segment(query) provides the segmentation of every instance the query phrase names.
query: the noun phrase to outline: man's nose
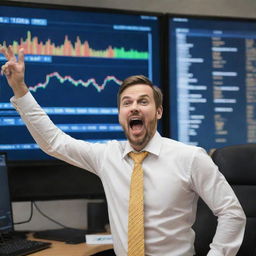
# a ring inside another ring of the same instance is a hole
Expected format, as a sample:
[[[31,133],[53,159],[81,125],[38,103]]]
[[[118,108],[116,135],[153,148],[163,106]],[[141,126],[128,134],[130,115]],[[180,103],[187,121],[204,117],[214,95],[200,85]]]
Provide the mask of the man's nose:
[[[131,111],[134,112],[138,112],[139,108],[139,104],[137,102],[133,102],[133,104],[131,106]]]

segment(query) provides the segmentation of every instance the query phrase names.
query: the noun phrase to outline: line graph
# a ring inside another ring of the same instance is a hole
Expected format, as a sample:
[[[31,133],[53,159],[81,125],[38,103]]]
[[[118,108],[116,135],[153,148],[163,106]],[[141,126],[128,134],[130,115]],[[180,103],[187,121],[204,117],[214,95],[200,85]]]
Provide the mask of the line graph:
[[[81,86],[86,88],[90,86],[90,85],[94,86],[98,93],[104,90],[108,83],[109,83],[112,81],[116,83],[117,85],[121,85],[122,81],[117,78],[114,76],[107,76],[104,80],[102,84],[97,83],[95,79],[96,78],[91,78],[86,81],[85,81],[81,79],[76,80],[70,76],[69,75],[63,76],[62,76],[57,72],[53,72],[51,73],[46,75],[46,78],[44,82],[43,83],[39,83],[33,86],[29,86],[29,90],[35,92],[40,88],[45,89],[46,89],[52,79],[56,78],[59,82],[59,83],[63,84],[63,83],[68,81],[69,82],[76,87],[80,85]]]
[[[147,60],[149,57],[149,53],[146,51],[141,51],[134,49],[126,49],[123,47],[114,47],[110,45],[105,49],[97,50],[92,48],[87,40],[82,41],[78,35],[74,43],[69,39],[68,35],[65,35],[63,39],[63,44],[57,45],[49,38],[44,42],[39,40],[38,36],[32,36],[31,32],[27,30],[25,39],[22,38],[18,41],[15,40],[10,44],[17,55],[19,48],[24,48],[25,54],[40,55],[62,56],[77,57],[90,57],[111,58],[138,59],[142,59]],[[3,41],[2,45],[6,46],[7,45],[6,41]]]

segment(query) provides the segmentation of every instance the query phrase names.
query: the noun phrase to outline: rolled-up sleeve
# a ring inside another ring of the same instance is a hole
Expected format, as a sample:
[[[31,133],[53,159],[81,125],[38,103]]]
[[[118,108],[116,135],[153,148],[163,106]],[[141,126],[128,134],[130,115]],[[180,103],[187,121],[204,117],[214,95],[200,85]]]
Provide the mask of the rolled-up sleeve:
[[[54,124],[45,112],[39,105],[34,98],[30,92],[19,98],[12,97],[11,102],[15,108],[19,113],[22,119],[26,125],[30,133],[36,142],[43,151],[52,156],[67,162],[71,164],[87,170],[97,174],[97,170],[101,169],[101,163],[100,158],[104,153],[104,145],[99,143],[92,144],[84,141],[75,139],[65,133]]]

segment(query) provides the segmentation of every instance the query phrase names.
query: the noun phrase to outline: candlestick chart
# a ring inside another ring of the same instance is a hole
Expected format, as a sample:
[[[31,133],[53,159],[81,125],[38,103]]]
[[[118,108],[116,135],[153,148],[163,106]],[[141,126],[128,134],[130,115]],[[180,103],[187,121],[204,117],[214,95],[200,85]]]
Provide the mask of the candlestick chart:
[[[141,51],[134,49],[126,49],[123,47],[114,47],[110,45],[105,49],[97,50],[92,48],[87,40],[82,42],[79,36],[76,37],[76,41],[72,42],[69,38],[68,35],[64,35],[63,42],[59,46],[55,43],[49,38],[44,42],[39,40],[37,36],[32,37],[31,31],[27,31],[25,39],[21,38],[17,41],[15,40],[9,43],[12,47],[15,54],[17,54],[19,49],[23,48],[25,54],[42,55],[60,56],[79,57],[90,57],[113,58],[136,59],[148,59],[149,55],[148,51]],[[7,46],[6,40],[2,42],[2,46]]]

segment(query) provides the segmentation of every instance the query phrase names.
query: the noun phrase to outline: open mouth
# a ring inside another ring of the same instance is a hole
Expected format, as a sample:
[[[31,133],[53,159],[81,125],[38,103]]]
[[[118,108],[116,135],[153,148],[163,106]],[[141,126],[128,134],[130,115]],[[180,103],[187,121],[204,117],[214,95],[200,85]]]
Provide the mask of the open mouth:
[[[144,123],[142,119],[138,118],[134,118],[130,120],[129,123],[130,128],[134,131],[140,131],[143,127]]]

